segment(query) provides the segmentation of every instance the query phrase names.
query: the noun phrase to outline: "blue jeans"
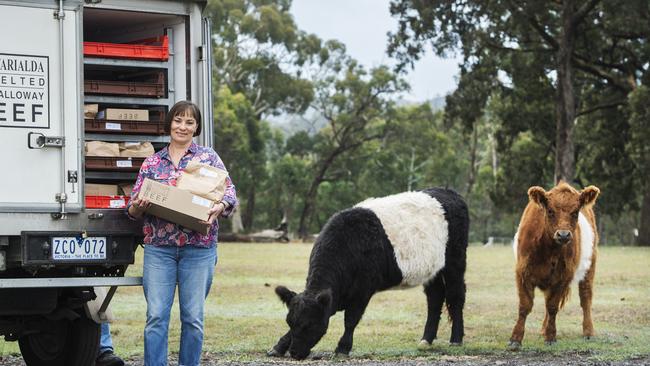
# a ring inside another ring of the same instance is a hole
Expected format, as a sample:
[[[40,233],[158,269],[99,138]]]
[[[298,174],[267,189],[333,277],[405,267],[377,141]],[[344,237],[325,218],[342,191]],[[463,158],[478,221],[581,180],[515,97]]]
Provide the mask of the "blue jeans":
[[[112,340],[110,332],[110,328],[109,323],[102,323],[101,326],[101,333],[99,349],[98,355],[100,355],[108,351],[113,352],[113,347]]]
[[[217,259],[216,247],[209,248],[165,246],[159,247],[151,245],[145,245],[144,253],[143,284],[144,293],[147,303],[147,318],[144,333],[144,360],[145,366],[166,366],[168,353],[168,332],[171,308],[173,303],[177,283],[178,285],[181,331],[179,358],[179,366],[200,366],[203,338],[203,315],[205,299],[210,289]]]

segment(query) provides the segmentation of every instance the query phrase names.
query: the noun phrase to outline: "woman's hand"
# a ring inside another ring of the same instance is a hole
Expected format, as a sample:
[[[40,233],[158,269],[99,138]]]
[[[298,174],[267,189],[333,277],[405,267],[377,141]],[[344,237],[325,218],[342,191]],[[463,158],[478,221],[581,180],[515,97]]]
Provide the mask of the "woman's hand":
[[[147,199],[140,199],[140,198],[136,196],[132,201],[129,211],[130,214],[135,217],[141,217],[145,212],[151,205],[151,202]]]
[[[228,203],[224,201],[219,201],[221,202],[218,202],[208,211],[209,217],[206,223],[211,224],[215,221],[214,220],[226,210],[228,206]]]

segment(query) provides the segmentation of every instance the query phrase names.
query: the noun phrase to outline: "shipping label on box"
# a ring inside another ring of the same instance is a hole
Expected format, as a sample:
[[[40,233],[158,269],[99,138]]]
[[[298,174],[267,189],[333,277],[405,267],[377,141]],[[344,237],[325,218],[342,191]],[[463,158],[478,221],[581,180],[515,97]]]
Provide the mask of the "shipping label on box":
[[[176,187],[162,184],[150,179],[145,178],[138,197],[148,199],[152,204],[147,213],[161,218],[198,232],[206,236],[211,225],[202,222],[209,218],[208,212],[214,203],[212,201],[206,200],[189,192]]]
[[[97,113],[97,119],[115,120],[134,121],[149,121],[149,111],[145,109],[129,109],[109,108],[105,109]]]

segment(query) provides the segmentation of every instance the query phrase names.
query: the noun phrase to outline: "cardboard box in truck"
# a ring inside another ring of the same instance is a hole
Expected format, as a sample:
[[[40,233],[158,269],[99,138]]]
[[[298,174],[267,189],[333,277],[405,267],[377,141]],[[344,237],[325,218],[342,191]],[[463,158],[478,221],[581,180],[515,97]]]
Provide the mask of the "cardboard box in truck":
[[[85,196],[113,196],[118,194],[118,185],[101,184],[97,184],[85,183]]]
[[[116,120],[141,121],[149,121],[149,111],[145,109],[125,109],[111,108],[107,108],[102,110],[97,113],[97,119]]]

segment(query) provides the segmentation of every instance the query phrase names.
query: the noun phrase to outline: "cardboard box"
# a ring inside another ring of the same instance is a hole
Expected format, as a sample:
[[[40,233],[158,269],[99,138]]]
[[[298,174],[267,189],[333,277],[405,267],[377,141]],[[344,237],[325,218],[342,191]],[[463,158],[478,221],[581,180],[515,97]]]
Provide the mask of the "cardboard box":
[[[85,104],[84,107],[84,118],[89,119],[94,119],[96,116],[98,112],[98,104]]]
[[[85,196],[111,196],[118,195],[118,185],[97,184],[85,183]]]
[[[85,156],[115,157],[119,157],[120,155],[119,144],[100,141],[89,141],[85,143]]]
[[[154,148],[151,142],[124,142],[119,144],[120,156],[123,157],[148,157],[154,154],[155,152]]]
[[[177,187],[181,189],[189,191],[204,198],[217,202],[221,200],[225,194],[227,186],[227,180],[228,174],[226,171],[206,164],[190,161],[182,173],[178,180]]]
[[[134,184],[132,183],[122,183],[118,185],[119,187],[122,191],[123,195],[128,196],[130,197],[133,189]]]
[[[149,111],[145,109],[125,109],[111,108],[107,108],[98,112],[96,117],[97,119],[114,120],[141,121],[149,121]]]
[[[207,235],[210,225],[200,222],[208,219],[208,212],[214,202],[180,189],[176,187],[162,184],[147,178],[144,181],[139,193],[139,197],[148,199],[152,204],[147,213],[175,223],[205,235]]]

